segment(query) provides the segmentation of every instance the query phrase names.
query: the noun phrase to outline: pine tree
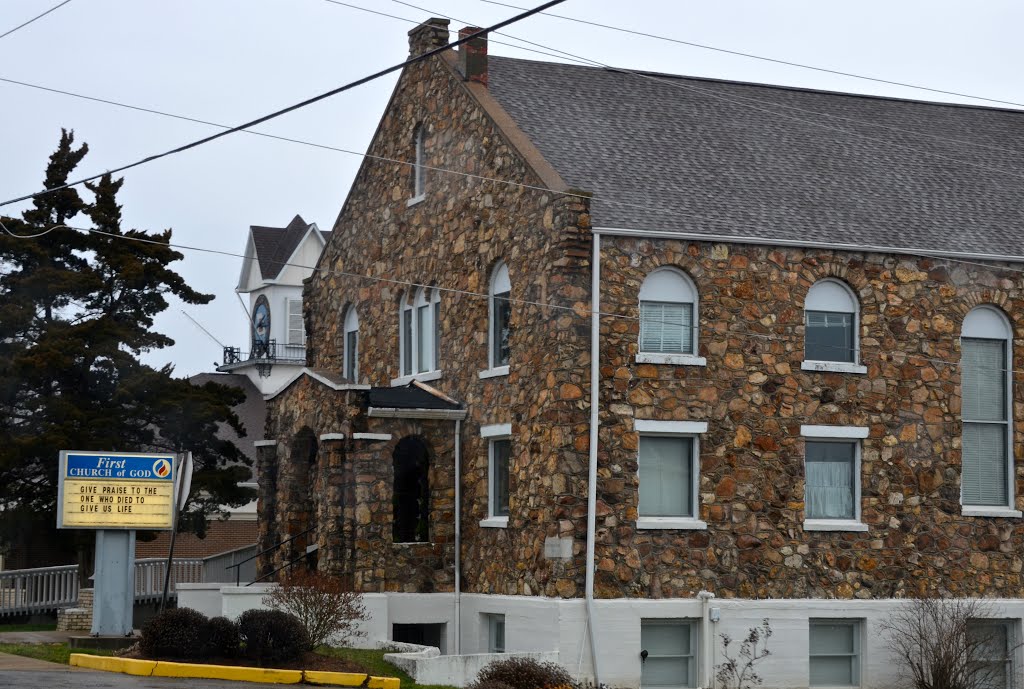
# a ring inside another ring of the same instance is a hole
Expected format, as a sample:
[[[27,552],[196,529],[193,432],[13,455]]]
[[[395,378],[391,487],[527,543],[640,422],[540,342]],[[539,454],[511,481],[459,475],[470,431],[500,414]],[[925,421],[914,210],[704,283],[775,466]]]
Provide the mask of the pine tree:
[[[138,360],[143,353],[173,344],[173,340],[153,329],[154,317],[167,308],[169,295],[191,304],[208,303],[213,297],[194,290],[168,265],[184,257],[170,246],[172,231],[122,230],[117,194],[124,182],[107,176],[87,186],[93,200],[84,200],[74,187],[39,196],[19,220],[3,219],[9,233],[0,233],[0,535],[22,529],[25,515],[42,515],[51,528],[55,525],[58,454],[63,449],[110,451],[193,451],[196,469],[187,526],[202,533],[207,517],[221,504],[239,506],[252,499],[252,492],[236,485],[250,474],[245,456],[235,445],[217,438],[218,424],[226,424],[245,434],[231,407],[243,400],[240,390],[210,383],[200,388],[174,376],[171,365],[156,370]],[[73,132],[64,131],[46,170],[45,188],[61,186],[87,152],[85,144],[75,149]],[[60,227],[84,215],[97,231],[87,232]],[[68,533],[59,535],[66,543],[76,537]]]

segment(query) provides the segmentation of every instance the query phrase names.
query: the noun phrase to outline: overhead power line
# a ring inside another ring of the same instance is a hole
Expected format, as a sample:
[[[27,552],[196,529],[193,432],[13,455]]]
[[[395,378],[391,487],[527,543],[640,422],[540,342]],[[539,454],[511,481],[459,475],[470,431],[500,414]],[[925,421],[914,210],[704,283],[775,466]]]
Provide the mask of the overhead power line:
[[[1024,108],[1024,103],[997,99],[892,80],[811,65],[703,44],[621,27],[548,12],[541,12],[546,16],[625,33],[722,53],[809,70],[858,79],[919,90]],[[516,5],[494,0],[479,0],[484,3],[516,9],[523,9]]]
[[[63,1],[40,14],[13,28],[0,35],[0,40],[31,24],[72,1],[70,0],[63,0]]]
[[[105,175],[121,172],[153,161],[198,147],[236,132],[242,131],[321,101],[417,63],[488,33],[530,17],[544,9],[560,4],[566,0],[550,0],[544,4],[440,47],[433,49],[395,65],[321,94],[242,124],[167,151],[149,156],[140,160],[51,188],[5,201],[0,202],[0,207],[31,199],[100,178]]]

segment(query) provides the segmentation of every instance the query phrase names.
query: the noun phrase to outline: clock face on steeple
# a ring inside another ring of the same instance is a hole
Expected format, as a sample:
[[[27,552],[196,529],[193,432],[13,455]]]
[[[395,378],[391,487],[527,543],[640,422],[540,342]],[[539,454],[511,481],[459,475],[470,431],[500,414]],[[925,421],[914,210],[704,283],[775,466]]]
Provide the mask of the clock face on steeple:
[[[266,296],[261,295],[257,300],[252,315],[252,324],[253,346],[254,350],[258,350],[266,347],[269,341],[270,336],[271,316],[269,303]]]

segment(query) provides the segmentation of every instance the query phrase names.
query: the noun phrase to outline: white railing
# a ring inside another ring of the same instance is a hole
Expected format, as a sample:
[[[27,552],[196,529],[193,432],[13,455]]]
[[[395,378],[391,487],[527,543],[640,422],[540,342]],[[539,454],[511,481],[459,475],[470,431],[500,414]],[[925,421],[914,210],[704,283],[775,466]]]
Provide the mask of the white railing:
[[[0,571],[0,616],[50,611],[74,605],[78,601],[79,578],[79,569],[77,565],[58,566],[19,570]]]
[[[149,558],[145,559],[137,559],[135,563],[135,601],[155,600],[161,598],[162,594],[167,563],[166,558]],[[177,583],[203,583],[203,558],[180,558],[172,560],[169,593],[175,595]]]

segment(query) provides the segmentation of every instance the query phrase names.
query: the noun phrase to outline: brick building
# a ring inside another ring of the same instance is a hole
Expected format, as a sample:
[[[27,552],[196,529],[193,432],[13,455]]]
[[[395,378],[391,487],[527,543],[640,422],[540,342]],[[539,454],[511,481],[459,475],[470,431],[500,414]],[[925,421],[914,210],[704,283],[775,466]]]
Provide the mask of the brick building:
[[[761,667],[766,686],[888,686],[894,673],[877,626],[899,598],[930,594],[993,597],[1006,633],[1007,678],[1019,664],[1011,639],[1020,634],[1024,492],[1022,407],[1013,369],[1022,367],[1024,222],[1024,114],[1008,111],[488,57],[483,40],[407,68],[400,79],[303,297],[308,367],[268,400],[267,434],[258,442],[261,546],[295,538],[260,565],[267,571],[316,547],[319,567],[386,601],[376,610],[390,639],[435,641],[445,652],[556,651],[564,664],[614,686],[709,686],[721,631],[738,636],[767,616],[776,632],[772,658]],[[432,20],[409,33],[412,55],[448,41],[447,20]]]

